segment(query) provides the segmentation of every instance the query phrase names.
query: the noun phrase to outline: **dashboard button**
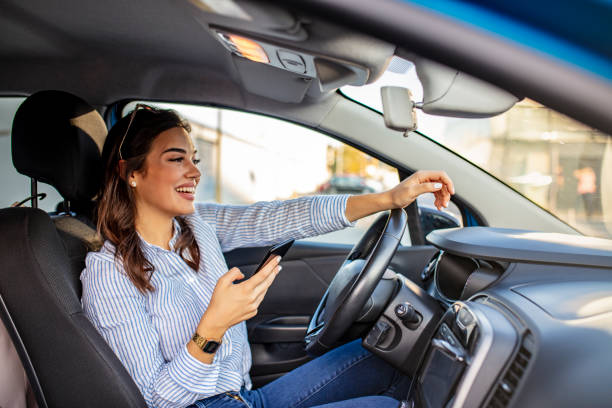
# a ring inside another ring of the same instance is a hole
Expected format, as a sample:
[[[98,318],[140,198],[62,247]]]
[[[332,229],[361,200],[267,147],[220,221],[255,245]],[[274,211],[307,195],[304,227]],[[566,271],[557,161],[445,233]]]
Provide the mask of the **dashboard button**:
[[[459,342],[454,335],[447,325],[444,322],[440,327],[440,335],[441,333],[443,339],[452,346],[454,347],[458,347],[460,346]]]
[[[294,72],[303,74],[306,73],[306,65],[303,58],[299,55],[288,51],[282,50],[278,50],[277,55],[279,60],[284,67],[288,70]]]
[[[406,327],[413,330],[417,328],[422,320],[422,316],[417,312],[413,305],[408,302],[397,304],[394,310],[396,315],[402,322]]]
[[[455,320],[456,327],[460,337],[464,346],[468,347],[475,331],[477,324],[475,317],[473,315],[467,308],[463,307],[457,313]]]
[[[461,308],[458,313],[456,319],[457,323],[465,328],[474,324],[475,322],[473,315],[465,308]]]
[[[391,328],[390,324],[383,321],[378,321],[374,326],[366,337],[365,342],[371,346],[375,347],[383,343],[387,336]]]

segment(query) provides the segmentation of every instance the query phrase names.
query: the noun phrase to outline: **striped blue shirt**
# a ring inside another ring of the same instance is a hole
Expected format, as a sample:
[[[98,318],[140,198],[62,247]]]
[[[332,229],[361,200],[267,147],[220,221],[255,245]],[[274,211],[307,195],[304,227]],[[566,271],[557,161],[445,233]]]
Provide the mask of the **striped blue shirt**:
[[[287,239],[300,239],[333,231],[352,225],[345,217],[347,195],[305,197],[284,201],[261,202],[246,206],[234,206],[203,203],[196,203],[194,213],[184,217],[192,229],[201,252],[201,258],[198,272],[193,271],[176,252],[165,250],[141,240],[143,252],[155,268],[151,281],[156,290],[142,295],[125,275],[121,262],[114,259],[115,247],[107,241],[99,252],[90,252],[86,259],[86,266],[81,275],[83,288],[82,303],[85,313],[116,354],[136,383],[149,407],[185,407],[201,399],[231,390],[238,391],[242,386],[251,387],[249,375],[251,360],[245,321],[228,329],[211,365],[203,363],[189,354],[186,347],[208,305],[217,281],[228,269],[222,253],[238,247],[271,245]],[[168,243],[172,249],[180,229],[175,219],[173,239]]]

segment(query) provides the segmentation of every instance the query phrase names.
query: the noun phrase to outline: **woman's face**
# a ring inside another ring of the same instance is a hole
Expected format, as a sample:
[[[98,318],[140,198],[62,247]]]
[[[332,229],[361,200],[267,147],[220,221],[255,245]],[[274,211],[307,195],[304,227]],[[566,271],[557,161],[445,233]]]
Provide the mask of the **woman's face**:
[[[143,169],[133,172],[128,179],[129,184],[136,183],[136,187],[131,187],[135,194],[137,211],[140,216],[159,215],[171,217],[188,214],[194,211],[195,188],[200,178],[201,174],[196,165],[198,161],[195,157],[196,151],[192,141],[188,134],[183,128],[175,127],[160,133],[153,141],[151,149],[146,157]]]

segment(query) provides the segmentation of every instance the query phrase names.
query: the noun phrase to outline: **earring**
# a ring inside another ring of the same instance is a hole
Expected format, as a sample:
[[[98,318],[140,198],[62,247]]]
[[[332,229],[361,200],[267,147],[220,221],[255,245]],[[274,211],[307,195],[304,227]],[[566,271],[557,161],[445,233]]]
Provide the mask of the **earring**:
[[[136,187],[136,185],[137,185],[135,181],[131,181],[130,184],[132,187]]]

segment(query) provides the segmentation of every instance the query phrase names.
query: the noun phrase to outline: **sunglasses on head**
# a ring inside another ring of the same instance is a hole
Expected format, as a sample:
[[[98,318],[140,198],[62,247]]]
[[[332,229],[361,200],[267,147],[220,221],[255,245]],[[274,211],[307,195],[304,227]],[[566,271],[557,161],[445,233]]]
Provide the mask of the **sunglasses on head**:
[[[144,104],[138,103],[135,107],[130,114],[130,118],[125,132],[121,140],[121,142],[119,148],[119,156],[120,160],[124,160],[122,153],[122,147],[129,131],[132,123],[136,115],[137,111],[142,109],[147,110],[152,112],[156,112],[159,110],[155,108]]]

